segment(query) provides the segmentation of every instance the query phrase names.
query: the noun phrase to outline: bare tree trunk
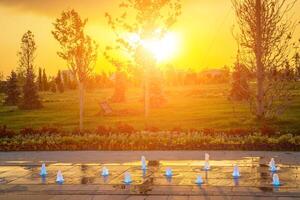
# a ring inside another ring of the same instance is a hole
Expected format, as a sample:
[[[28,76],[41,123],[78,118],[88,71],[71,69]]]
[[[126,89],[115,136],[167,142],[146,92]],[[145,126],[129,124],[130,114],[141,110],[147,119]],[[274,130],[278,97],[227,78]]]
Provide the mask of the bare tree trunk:
[[[81,82],[78,83],[79,87],[79,110],[80,108],[79,117],[79,127],[80,131],[83,131],[83,123],[84,107],[84,92],[85,94],[84,88],[84,84]]]
[[[257,80],[257,114],[256,112],[257,118],[261,119],[264,118],[264,112],[265,114],[264,107],[264,67],[262,61],[262,26],[261,17],[262,19],[261,12],[262,5],[261,4],[261,0],[256,0],[256,29],[257,27],[256,34],[256,41],[255,52],[256,60]]]

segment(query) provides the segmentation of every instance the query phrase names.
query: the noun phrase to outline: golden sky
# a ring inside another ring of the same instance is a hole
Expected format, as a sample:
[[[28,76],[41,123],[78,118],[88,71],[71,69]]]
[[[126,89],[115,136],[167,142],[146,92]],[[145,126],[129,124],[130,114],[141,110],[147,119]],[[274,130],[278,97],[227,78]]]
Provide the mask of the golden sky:
[[[103,48],[112,41],[112,33],[107,24],[103,14],[106,12],[117,15],[119,0],[32,0],[0,0],[0,53],[1,57],[0,62],[0,72],[7,74],[17,66],[17,52],[19,48],[22,35],[28,30],[31,30],[35,35],[37,47],[36,67],[45,67],[47,71],[52,74],[56,73],[58,69],[66,69],[65,62],[58,57],[56,53],[59,47],[51,33],[55,19],[60,16],[61,11],[73,8],[78,11],[83,18],[88,18],[88,32],[99,44]],[[232,36],[232,28],[234,24],[234,14],[230,0],[182,0],[183,8],[183,12],[177,23],[171,31],[175,33],[179,39],[179,43],[177,53],[171,61],[174,65],[180,68],[185,68],[202,69],[212,67],[221,67],[225,65],[231,65],[234,61],[236,50],[236,44]],[[97,62],[96,71],[98,72],[109,67],[102,55],[100,54]],[[295,12],[300,9],[300,2],[298,2],[295,8]]]

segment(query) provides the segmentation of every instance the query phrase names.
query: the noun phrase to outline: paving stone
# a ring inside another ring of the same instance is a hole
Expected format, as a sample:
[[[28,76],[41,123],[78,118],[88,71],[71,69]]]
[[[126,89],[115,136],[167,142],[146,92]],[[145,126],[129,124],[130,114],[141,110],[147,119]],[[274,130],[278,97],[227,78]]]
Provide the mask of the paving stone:
[[[189,196],[170,196],[169,195],[168,200],[189,200]]]
[[[154,195],[152,196],[153,195],[149,196],[145,199],[148,200],[168,200],[168,196],[158,196]]]
[[[111,198],[111,196],[109,195],[94,195],[92,199],[93,200],[110,200]]]
[[[130,196],[125,200],[145,200],[147,197],[148,196]]]
[[[6,194],[4,195],[0,195],[0,200],[49,200],[54,196],[48,195],[22,195],[10,194]]]
[[[69,195],[68,199],[66,200],[92,200],[93,199],[93,195]]]
[[[50,200],[67,200],[69,197],[69,195],[57,195],[53,196]]]

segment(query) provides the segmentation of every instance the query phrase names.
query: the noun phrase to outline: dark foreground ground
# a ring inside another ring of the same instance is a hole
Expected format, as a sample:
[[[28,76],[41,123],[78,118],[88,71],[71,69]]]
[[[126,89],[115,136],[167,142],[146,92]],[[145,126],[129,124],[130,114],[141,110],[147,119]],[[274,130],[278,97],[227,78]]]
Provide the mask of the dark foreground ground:
[[[0,152],[0,199],[40,199],[44,200],[65,199],[111,200],[118,199],[122,200],[141,199],[182,199],[186,200],[199,199],[243,199],[300,199],[300,152],[247,152],[213,151],[209,152],[211,169],[208,173],[202,170],[204,162],[204,152],[198,151],[183,151],[161,152],[157,151],[149,152],[106,152],[83,151],[79,152]],[[273,156],[280,169],[277,173],[280,178],[282,184],[279,188],[272,186],[272,175],[268,170],[267,164]],[[45,179],[39,176],[40,165],[43,161],[47,164],[48,175]],[[232,179],[233,164],[238,164],[242,176],[238,179]],[[65,181],[61,186],[55,183],[56,174],[58,170],[62,171]],[[143,154],[148,161],[148,170],[144,172],[140,166],[140,158]],[[133,180],[132,184],[126,186],[123,182],[125,172],[130,172]],[[101,170],[104,165],[110,170],[110,176],[106,178],[101,177]],[[166,178],[164,174],[167,167],[173,168],[173,178]],[[198,174],[204,178],[204,183],[201,187],[194,183]]]

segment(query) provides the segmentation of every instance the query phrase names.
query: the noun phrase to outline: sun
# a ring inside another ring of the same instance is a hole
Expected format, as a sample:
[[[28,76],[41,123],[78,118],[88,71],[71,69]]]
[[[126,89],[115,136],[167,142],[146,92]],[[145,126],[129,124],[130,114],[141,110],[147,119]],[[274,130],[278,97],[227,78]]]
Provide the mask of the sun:
[[[157,62],[165,62],[171,60],[175,55],[178,51],[179,47],[179,38],[177,34],[173,32],[168,32],[161,38],[144,40],[140,40],[139,36],[137,35],[133,35],[128,39],[133,43],[138,43],[142,44],[145,48],[153,54]]]
[[[168,61],[168,60],[172,59],[175,55],[179,45],[179,40],[176,34],[171,32],[165,34],[163,38],[159,39],[147,40],[142,43],[144,47],[150,51],[154,56],[158,62]]]

